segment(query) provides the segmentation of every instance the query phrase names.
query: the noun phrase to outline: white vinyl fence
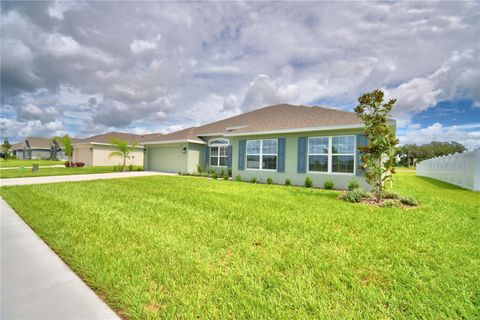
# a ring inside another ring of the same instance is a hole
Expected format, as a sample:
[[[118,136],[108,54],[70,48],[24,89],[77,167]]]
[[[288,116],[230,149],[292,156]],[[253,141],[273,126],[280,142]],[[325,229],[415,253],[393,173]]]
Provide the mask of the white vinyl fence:
[[[447,182],[461,187],[476,191],[480,191],[480,148],[473,151],[456,154],[429,159],[417,164],[416,173],[419,176],[424,176]]]

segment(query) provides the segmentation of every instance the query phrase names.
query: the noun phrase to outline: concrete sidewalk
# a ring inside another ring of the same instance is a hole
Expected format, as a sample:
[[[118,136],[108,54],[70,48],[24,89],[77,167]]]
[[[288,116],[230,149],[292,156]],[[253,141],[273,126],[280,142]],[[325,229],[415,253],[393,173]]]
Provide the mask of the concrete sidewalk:
[[[31,177],[27,178],[14,178],[0,179],[0,186],[26,185],[35,184],[39,184],[54,183],[63,182],[84,181],[102,179],[124,178],[133,177],[149,176],[158,175],[177,175],[173,173],[168,173],[148,171],[133,171],[131,172],[119,172],[111,173],[89,174],[74,175],[52,176]]]
[[[0,319],[120,319],[81,279],[69,269],[67,265],[40,239],[10,207],[4,200],[0,198],[1,212],[0,226],[1,230],[1,280]]]
[[[45,168],[66,168],[65,165],[61,164],[57,165],[43,166],[39,166],[40,169]],[[16,170],[20,169],[20,167],[2,167],[0,170]],[[30,166],[25,166],[22,168],[27,169],[31,169],[34,167]]]

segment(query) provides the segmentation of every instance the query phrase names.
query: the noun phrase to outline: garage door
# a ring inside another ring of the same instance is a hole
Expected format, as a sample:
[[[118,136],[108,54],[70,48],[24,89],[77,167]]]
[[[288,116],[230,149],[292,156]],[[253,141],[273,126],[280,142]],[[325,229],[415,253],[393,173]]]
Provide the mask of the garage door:
[[[150,147],[148,151],[148,170],[176,173],[181,172],[186,172],[186,165],[187,161],[186,156],[187,154],[182,152],[183,145],[175,145],[177,146],[154,147]]]

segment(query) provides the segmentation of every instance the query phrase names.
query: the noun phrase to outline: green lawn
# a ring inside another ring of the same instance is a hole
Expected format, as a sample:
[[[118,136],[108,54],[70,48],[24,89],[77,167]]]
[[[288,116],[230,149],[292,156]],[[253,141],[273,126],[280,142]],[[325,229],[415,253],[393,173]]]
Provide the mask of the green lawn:
[[[68,175],[85,174],[108,173],[115,172],[113,166],[100,166],[96,167],[79,167],[67,168],[63,167],[55,168],[40,168],[38,172],[32,172],[31,169],[25,169],[22,173],[18,170],[12,169],[4,170],[0,170],[0,178],[20,178],[27,177],[50,176]]]
[[[464,190],[427,178],[419,178],[410,173],[400,173],[397,179],[397,187],[403,194],[417,197],[422,205],[418,209],[381,208],[343,202],[336,199],[339,192],[198,178],[161,176],[42,185],[2,187],[0,193],[25,220],[64,260],[81,277],[123,317],[130,319],[183,318],[301,319],[406,318],[446,319],[457,318],[472,319],[480,317],[480,194]]]
[[[0,168],[11,167],[18,167],[22,166],[26,167],[28,166],[32,166],[32,164],[38,164],[41,166],[48,166],[62,164],[65,162],[63,161],[43,160],[23,160],[15,159],[5,160],[1,159],[0,162]]]

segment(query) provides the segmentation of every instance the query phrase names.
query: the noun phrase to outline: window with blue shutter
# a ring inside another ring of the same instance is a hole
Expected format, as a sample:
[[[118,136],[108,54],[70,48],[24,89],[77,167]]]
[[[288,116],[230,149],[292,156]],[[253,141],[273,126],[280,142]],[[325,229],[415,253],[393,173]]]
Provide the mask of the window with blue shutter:
[[[278,161],[277,172],[285,172],[285,158],[286,142],[286,138],[279,138],[278,141]]]
[[[298,143],[297,164],[297,172],[300,173],[305,173],[306,171],[306,156],[307,142],[307,138],[305,137],[299,137],[298,139]]]
[[[357,150],[356,151],[356,176],[362,176],[364,170],[362,169],[361,164],[361,159],[362,151],[361,153],[358,149],[358,147],[363,147],[367,145],[368,143],[367,137],[363,134],[358,134],[356,137]]]
[[[238,163],[238,170],[244,170],[245,166],[245,154],[246,144],[246,140],[240,140],[239,143]]]
[[[207,146],[205,148],[205,157],[204,166],[207,167],[209,166],[210,152],[210,148],[211,147]]]

